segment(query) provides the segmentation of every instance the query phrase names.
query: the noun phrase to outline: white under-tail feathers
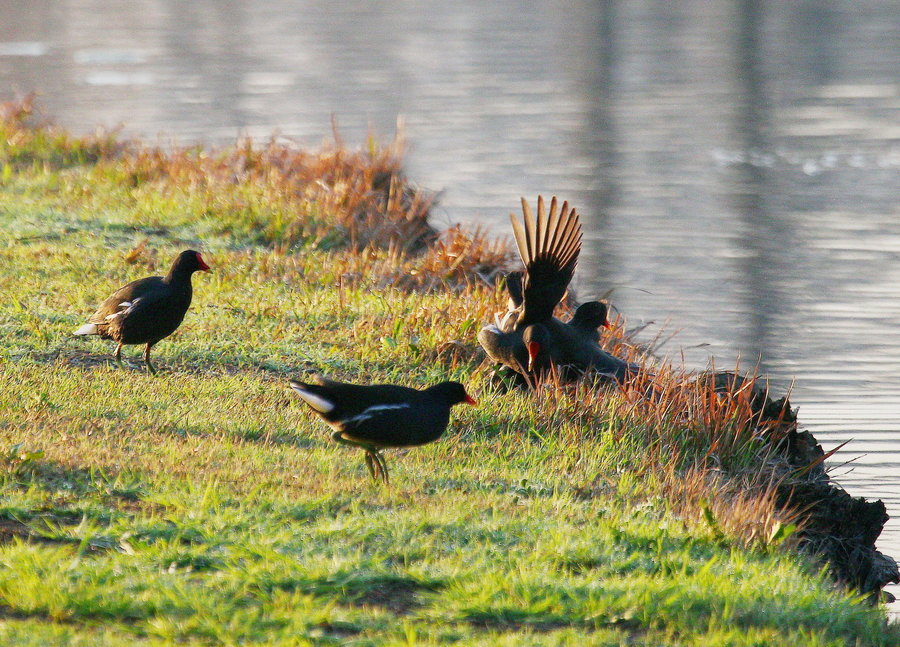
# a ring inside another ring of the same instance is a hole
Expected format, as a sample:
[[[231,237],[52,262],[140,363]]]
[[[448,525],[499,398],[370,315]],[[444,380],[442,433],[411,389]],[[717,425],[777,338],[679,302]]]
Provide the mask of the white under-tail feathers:
[[[502,331],[508,331],[514,326],[517,321],[520,312],[516,310],[508,310],[498,323],[498,328]]]
[[[494,333],[499,334],[511,331],[514,327],[520,313],[520,310],[508,310],[502,314],[495,312],[494,315],[494,322],[483,327],[483,330],[488,330]]]
[[[337,406],[332,402],[321,396],[306,389],[300,384],[296,382],[291,382],[290,386],[306,403],[316,411],[320,413],[329,413]]]
[[[98,329],[96,324],[91,323],[87,323],[82,326],[73,333],[73,334],[77,336],[88,335],[93,335],[98,334]]]
[[[111,321],[115,319],[120,318],[124,316],[129,313],[140,300],[140,298],[137,298],[132,301],[123,301],[118,305],[119,311],[106,316],[105,319]]]

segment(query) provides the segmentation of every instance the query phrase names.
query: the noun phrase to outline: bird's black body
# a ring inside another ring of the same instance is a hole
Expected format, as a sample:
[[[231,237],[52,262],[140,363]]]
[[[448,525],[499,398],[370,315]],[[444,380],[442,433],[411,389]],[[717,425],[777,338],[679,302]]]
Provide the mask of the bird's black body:
[[[476,403],[466,393],[462,384],[455,382],[443,382],[423,390],[394,385],[376,385],[366,386],[343,383],[317,376],[314,383],[291,381],[291,386],[335,431],[332,437],[338,442],[363,448],[367,453],[366,460],[374,479],[379,471],[382,479],[387,481],[387,467],[378,449],[388,447],[406,447],[426,444],[438,439],[448,427],[451,406],[460,403]]]
[[[176,258],[169,272],[165,277],[153,276],[134,281],[116,290],[90,317],[87,324],[77,331],[76,335],[97,335],[117,342],[116,358],[120,359],[121,345],[146,344],[144,358],[149,370],[154,371],[149,361],[149,351],[152,346],[174,332],[183,320],[192,300],[191,276],[196,271],[209,270],[199,253],[193,250],[186,250]]]
[[[573,275],[580,251],[581,229],[577,213],[564,202],[560,211],[555,198],[551,200],[549,215],[545,211],[543,198],[539,197],[537,221],[533,218],[530,208],[523,198],[524,227],[511,216],[518,249],[526,272],[513,272],[506,277],[510,309],[501,320],[481,330],[478,337],[481,344],[492,359],[523,375],[536,375],[548,372],[553,365],[565,369],[564,377],[573,377],[590,370],[621,381],[636,367],[605,352],[599,345],[599,327],[608,325],[606,303],[594,301],[580,305],[570,322],[562,322],[552,314],[564,295]],[[529,339],[527,344],[524,337],[527,330]]]
[[[526,365],[531,372],[549,373],[552,367],[560,368],[564,381],[576,379],[586,372],[590,371],[620,382],[637,373],[639,367],[614,356],[602,349],[597,342],[595,329],[581,329],[576,326],[555,320],[541,324],[536,324],[523,330],[523,343],[530,357],[530,364]],[[531,346],[533,341],[537,341],[537,347]]]

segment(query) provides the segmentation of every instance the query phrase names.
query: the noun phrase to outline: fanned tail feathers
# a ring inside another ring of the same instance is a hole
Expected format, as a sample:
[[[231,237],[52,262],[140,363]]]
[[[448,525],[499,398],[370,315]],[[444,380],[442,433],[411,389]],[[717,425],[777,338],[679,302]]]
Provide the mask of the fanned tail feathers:
[[[538,196],[538,214],[536,222],[530,207],[524,196],[521,200],[523,213],[523,223],[519,221],[514,215],[510,214],[514,235],[519,253],[526,268],[535,261],[553,259],[559,268],[574,267],[580,251],[582,235],[579,217],[574,207],[570,208],[566,200],[559,209],[556,196],[551,199],[549,215],[546,211],[543,196]]]
[[[555,196],[551,200],[548,214],[543,197],[538,196],[536,220],[526,200],[522,199],[523,218],[521,222],[511,215],[514,234],[519,252],[525,267],[525,277],[523,282],[522,315],[517,321],[517,328],[552,318],[554,309],[564,295],[574,272],[580,251],[582,236],[578,213],[565,202],[560,207]]]

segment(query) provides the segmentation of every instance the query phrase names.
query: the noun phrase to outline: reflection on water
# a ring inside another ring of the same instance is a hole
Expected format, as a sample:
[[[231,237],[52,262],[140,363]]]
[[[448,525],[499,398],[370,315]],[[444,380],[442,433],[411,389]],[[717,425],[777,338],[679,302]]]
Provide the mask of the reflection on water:
[[[347,140],[360,140],[370,124],[388,135],[398,114],[405,114],[410,141],[409,173],[428,187],[446,190],[438,221],[475,221],[505,232],[505,215],[523,195],[558,193],[580,207],[588,230],[577,283],[584,297],[614,289],[613,300],[632,322],[649,319],[682,331],[670,351],[701,367],[714,354],[719,366],[732,366],[737,356],[767,372],[783,388],[795,377],[794,399],[806,424],[827,448],[854,439],[838,456],[852,462],[834,472],[852,492],[885,499],[893,517],[900,517],[900,207],[900,2],[841,4],[809,0],[781,4],[762,0],[658,2],[648,0],[550,3],[526,11],[515,2],[330,3],[233,0],[102,2],[98,0],[39,0],[6,5],[0,29],[0,92],[39,90],[48,112],[75,130],[124,123],[130,133],[212,142],[230,141],[238,132],[264,137],[275,129],[312,145],[327,136],[335,112]],[[879,545],[900,557],[900,526],[894,518]]]

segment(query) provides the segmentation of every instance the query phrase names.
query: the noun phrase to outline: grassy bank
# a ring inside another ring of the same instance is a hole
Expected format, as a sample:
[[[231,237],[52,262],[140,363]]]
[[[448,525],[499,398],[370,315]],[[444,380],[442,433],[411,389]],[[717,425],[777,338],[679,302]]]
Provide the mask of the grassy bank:
[[[33,645],[232,644],[479,645],[896,645],[900,631],[884,626],[884,613],[839,590],[789,550],[788,518],[775,513],[759,461],[766,451],[748,429],[742,403],[722,403],[661,368],[666,397],[647,402],[639,390],[547,389],[538,394],[497,392],[475,341],[476,330],[504,306],[492,278],[509,254],[477,234],[453,230],[437,238],[424,222],[430,200],[404,179],[398,147],[297,151],[287,145],[165,152],[103,136],[79,139],[40,124],[27,105],[7,108],[0,130],[0,486],[0,644]],[[360,453],[332,444],[324,427],[286,389],[287,378],[315,370],[347,380],[425,385],[445,378],[462,380],[483,404],[456,408],[448,435],[436,444],[388,456],[393,480],[389,488],[370,483]],[[175,254],[186,247],[201,248],[214,273],[194,276],[195,301],[180,331],[154,348],[157,378],[138,365],[120,370],[111,361],[111,343],[70,337],[104,296],[131,279],[164,271]],[[605,341],[620,352],[632,352],[620,326]]]

